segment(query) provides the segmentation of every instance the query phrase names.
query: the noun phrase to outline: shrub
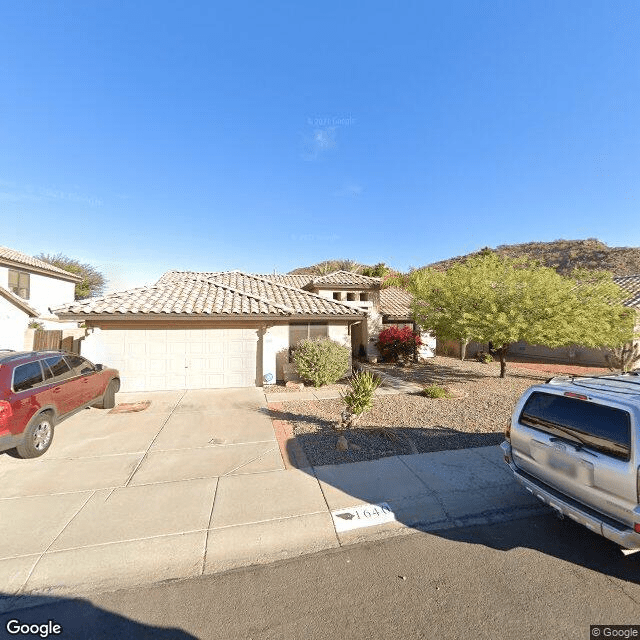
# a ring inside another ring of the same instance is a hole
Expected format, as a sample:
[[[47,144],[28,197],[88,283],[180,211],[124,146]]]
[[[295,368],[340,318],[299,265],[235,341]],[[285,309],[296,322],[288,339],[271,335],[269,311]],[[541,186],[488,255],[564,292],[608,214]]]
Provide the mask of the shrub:
[[[476,353],[475,357],[478,362],[487,363],[493,362],[494,360],[493,356],[489,353],[484,351],[481,351]]]
[[[452,397],[448,390],[444,388],[437,385],[431,385],[431,386],[424,388],[422,392],[422,395],[429,398],[447,398]]]
[[[345,375],[349,368],[350,349],[349,348],[327,338],[318,338],[316,339],[306,339],[299,342],[296,347],[292,357],[299,375],[304,380],[309,382],[316,387],[334,383]]]
[[[30,329],[43,330],[44,328],[44,324],[40,322],[34,320],[29,322],[28,327]]]
[[[400,328],[392,326],[380,332],[377,345],[384,361],[391,362],[396,362],[401,358],[406,360],[412,358],[422,343],[419,333],[413,331],[408,327]]]
[[[368,371],[362,371],[357,373],[350,378],[350,383],[351,389],[349,393],[342,395],[342,400],[345,405],[346,409],[343,415],[342,426],[348,427],[353,426],[364,412],[371,409],[373,405],[373,399],[375,391],[381,383],[380,377]]]

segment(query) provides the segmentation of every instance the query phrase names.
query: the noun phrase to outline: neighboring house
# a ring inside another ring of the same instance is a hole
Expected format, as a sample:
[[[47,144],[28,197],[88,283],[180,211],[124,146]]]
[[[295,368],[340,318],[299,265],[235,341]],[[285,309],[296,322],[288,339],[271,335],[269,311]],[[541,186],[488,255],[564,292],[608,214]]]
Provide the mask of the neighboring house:
[[[391,298],[387,309],[383,302],[388,296],[380,290],[381,280],[340,270],[327,276],[274,274],[270,275],[248,274],[237,271],[221,272],[190,272],[168,271],[155,285],[111,294],[66,305],[55,310],[60,318],[85,322],[90,331],[82,345],[82,353],[90,359],[118,368],[121,374],[123,391],[133,391],[260,386],[282,380],[290,355],[290,348],[303,338],[328,337],[349,347],[356,357],[362,348],[370,354],[375,352],[375,339],[385,323],[412,323],[407,306],[400,306],[398,298]]]
[[[74,300],[75,284],[81,280],[78,276],[22,253],[5,247],[0,247],[0,349],[23,350],[25,341],[25,332],[30,321],[37,320],[45,326],[50,326],[58,320],[49,309]]]

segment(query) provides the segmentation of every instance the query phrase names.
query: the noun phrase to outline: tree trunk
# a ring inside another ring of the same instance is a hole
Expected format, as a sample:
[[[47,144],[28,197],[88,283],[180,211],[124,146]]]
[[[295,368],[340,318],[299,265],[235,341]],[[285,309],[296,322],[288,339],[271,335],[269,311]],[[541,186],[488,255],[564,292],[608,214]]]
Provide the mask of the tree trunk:
[[[499,356],[500,362],[500,378],[506,378],[506,353],[509,345],[505,344],[497,350]]]
[[[466,356],[466,349],[468,344],[468,340],[465,339],[460,341],[460,358],[463,362],[464,361]]]

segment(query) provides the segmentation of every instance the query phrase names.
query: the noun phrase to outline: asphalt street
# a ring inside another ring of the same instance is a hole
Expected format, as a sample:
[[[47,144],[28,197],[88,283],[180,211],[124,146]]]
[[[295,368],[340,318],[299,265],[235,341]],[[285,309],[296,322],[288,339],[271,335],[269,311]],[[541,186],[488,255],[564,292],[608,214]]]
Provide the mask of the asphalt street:
[[[53,599],[0,617],[5,637],[21,637],[7,632],[8,620],[19,620],[21,624],[59,624],[62,632],[47,637],[83,639],[269,639],[474,638],[499,639],[588,638],[590,624],[628,624],[640,622],[640,554],[624,557],[615,546],[571,522],[544,515],[505,523],[426,533],[418,532],[377,542],[361,544],[268,565],[147,587],[99,594],[80,600]]]

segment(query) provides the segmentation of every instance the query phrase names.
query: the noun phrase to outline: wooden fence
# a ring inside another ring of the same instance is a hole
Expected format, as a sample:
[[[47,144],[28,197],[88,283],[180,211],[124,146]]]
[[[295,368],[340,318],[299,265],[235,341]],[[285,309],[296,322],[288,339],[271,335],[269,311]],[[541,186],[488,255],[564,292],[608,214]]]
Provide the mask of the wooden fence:
[[[73,336],[68,336],[63,338],[63,334],[62,330],[44,330],[38,329],[34,331],[33,350],[62,350],[80,354],[80,340],[76,340]]]

